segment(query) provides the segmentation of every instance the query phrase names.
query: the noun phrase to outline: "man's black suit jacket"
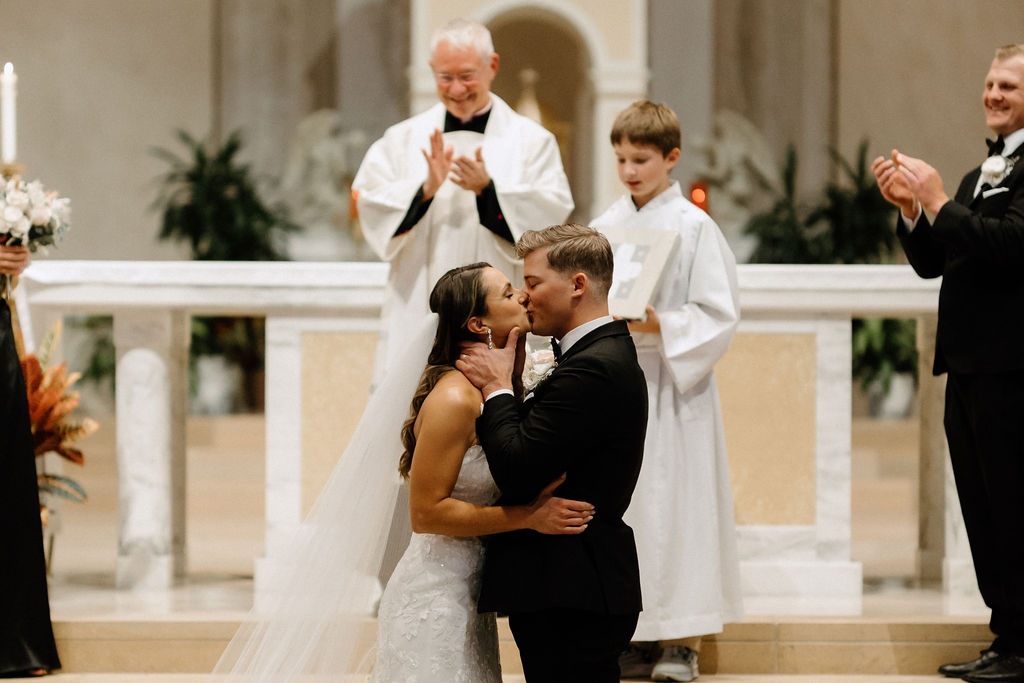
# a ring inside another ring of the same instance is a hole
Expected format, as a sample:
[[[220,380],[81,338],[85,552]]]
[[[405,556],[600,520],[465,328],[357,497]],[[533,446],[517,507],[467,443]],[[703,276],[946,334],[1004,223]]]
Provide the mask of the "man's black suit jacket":
[[[520,405],[506,394],[488,400],[476,428],[495,481],[502,492],[501,504],[518,504],[532,501],[542,488],[564,473],[568,476],[556,495],[595,504],[595,515],[586,531],[578,535],[545,535],[527,529],[488,537],[479,611],[528,612],[549,609],[576,609],[607,614],[630,614],[642,610],[638,563],[632,529],[622,520],[640,471],[648,411],[647,386],[625,321],[614,321],[589,332],[566,352],[549,378],[536,387],[533,396]]]
[[[910,263],[919,276],[926,278],[943,277],[940,293],[936,352],[933,372],[937,375],[947,371],[970,374],[993,374],[1024,369],[1024,161],[1021,157],[1023,145],[1010,156],[1017,159],[1010,174],[987,196],[972,197],[981,171],[979,166],[965,176],[952,202],[947,202],[930,225],[923,216],[912,231],[908,231],[898,216],[897,232]]]

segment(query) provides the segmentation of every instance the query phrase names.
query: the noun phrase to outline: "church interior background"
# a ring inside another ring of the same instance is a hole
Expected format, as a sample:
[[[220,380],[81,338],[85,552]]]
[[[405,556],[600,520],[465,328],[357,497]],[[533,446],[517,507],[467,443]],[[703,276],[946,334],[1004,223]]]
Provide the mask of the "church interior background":
[[[872,157],[896,147],[930,161],[948,179],[976,163],[986,130],[980,108],[982,78],[996,46],[1022,41],[1024,19],[1018,0],[621,0],[0,0],[0,62],[13,62],[18,74],[18,163],[73,202],[74,226],[65,241],[26,273],[28,335],[38,339],[54,317],[119,311],[83,299],[161,294],[184,301],[172,316],[137,319],[171,330],[160,341],[165,359],[181,350],[189,314],[236,313],[230,297],[302,273],[311,302],[268,298],[266,347],[279,354],[266,371],[266,404],[216,415],[171,413],[171,433],[159,446],[175,464],[168,493],[174,549],[160,571],[138,567],[119,553],[119,534],[146,499],[126,506],[117,416],[126,417],[113,393],[87,387],[82,409],[102,423],[99,432],[82,443],[87,465],[73,474],[91,494],[87,504],[61,506],[50,558],[53,612],[66,671],[208,671],[258,587],[259,566],[311,503],[358,417],[367,392],[375,335],[369,313],[383,281],[350,210],[349,184],[368,146],[391,124],[437,101],[426,61],[428,34],[454,15],[478,19],[490,27],[502,63],[493,91],[556,134],[576,202],[574,219],[585,223],[621,194],[606,136],[617,111],[645,96],[678,111],[684,134],[683,160],[674,174],[686,187],[699,179],[709,187],[709,207],[742,262],[755,245],[742,226],[772,201],[789,145],[797,152],[797,197],[809,202],[840,176],[828,148],[852,160],[865,139]],[[708,644],[708,672],[918,674],[987,644],[986,613],[978,597],[943,458],[939,383],[923,374],[907,415],[873,418],[849,373],[850,317],[879,314],[917,318],[918,348],[926,364],[937,289],[895,266],[830,266],[820,271],[747,265],[740,267],[744,323],[719,371],[741,545],[748,619]],[[152,207],[164,165],[152,148],[174,148],[176,129],[220,143],[236,129],[244,136],[243,157],[270,201],[287,203],[303,230],[288,237],[293,268],[226,269],[217,278],[169,285],[189,256],[186,246],[157,239],[161,217]],[[88,331],[68,324],[61,352],[73,367],[87,361]],[[136,293],[124,296],[114,275],[96,279],[91,261],[134,282]],[[181,376],[162,387],[171,402],[186,400]],[[187,663],[173,653],[185,643],[196,653]],[[126,324],[113,331],[118,345],[131,337]],[[300,410],[301,405],[329,406],[332,412]]]

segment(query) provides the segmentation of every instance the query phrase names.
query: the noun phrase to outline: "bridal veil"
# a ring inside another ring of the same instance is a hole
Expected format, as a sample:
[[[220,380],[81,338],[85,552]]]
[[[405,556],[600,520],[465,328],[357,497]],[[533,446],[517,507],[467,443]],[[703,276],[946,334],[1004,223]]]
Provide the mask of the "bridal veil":
[[[374,390],[353,435],[305,521],[300,526],[285,552],[271,560],[266,588],[228,646],[210,680],[222,683],[288,683],[294,681],[363,681],[370,667],[375,631],[372,615],[380,592],[378,577],[401,480],[396,468],[402,449],[399,434],[434,340],[438,317],[432,313],[419,324],[404,353],[393,360],[380,385]]]

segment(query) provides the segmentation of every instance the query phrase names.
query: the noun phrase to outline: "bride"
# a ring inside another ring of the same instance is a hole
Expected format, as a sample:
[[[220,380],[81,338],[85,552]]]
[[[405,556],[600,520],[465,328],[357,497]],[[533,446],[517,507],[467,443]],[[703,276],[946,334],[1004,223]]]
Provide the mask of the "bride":
[[[551,496],[562,480],[553,481],[530,506],[493,506],[499,495],[474,431],[484,397],[453,367],[463,342],[476,340],[503,347],[511,328],[530,329],[520,294],[502,273],[483,262],[450,270],[438,281],[430,295],[431,315],[370,399],[359,426],[310,514],[296,534],[288,552],[260,592],[258,603],[229,645],[215,671],[218,680],[277,683],[323,676],[328,680],[365,670],[366,628],[376,595],[375,587],[397,489],[394,465],[409,482],[413,537],[379,602],[377,654],[371,681],[381,683],[397,681],[501,683],[495,614],[477,614],[476,603],[483,550],[479,536],[520,529],[563,534],[582,533],[593,515],[592,505]]]

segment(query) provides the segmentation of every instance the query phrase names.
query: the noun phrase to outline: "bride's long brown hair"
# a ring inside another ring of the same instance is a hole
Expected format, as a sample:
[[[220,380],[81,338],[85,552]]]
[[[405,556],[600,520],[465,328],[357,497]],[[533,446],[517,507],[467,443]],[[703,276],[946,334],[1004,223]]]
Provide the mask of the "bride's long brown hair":
[[[435,339],[419,384],[411,403],[410,416],[403,425],[401,439],[404,449],[399,462],[399,472],[404,478],[408,478],[416,442],[414,427],[419,412],[426,397],[445,373],[454,370],[454,364],[461,351],[460,342],[479,340],[467,328],[468,320],[474,316],[483,316],[487,314],[486,298],[487,294],[482,275],[484,268],[490,267],[489,263],[480,262],[452,269],[443,275],[434,286],[429,298],[429,309],[439,316]]]

